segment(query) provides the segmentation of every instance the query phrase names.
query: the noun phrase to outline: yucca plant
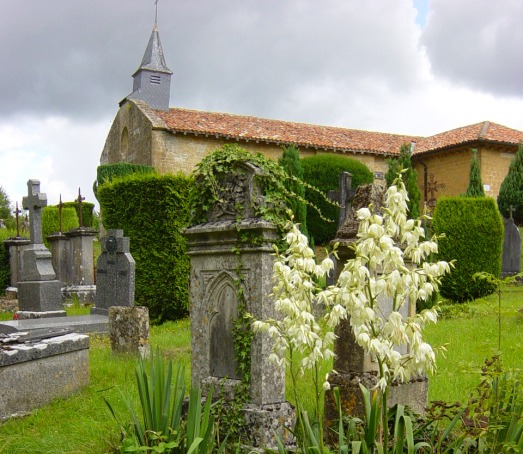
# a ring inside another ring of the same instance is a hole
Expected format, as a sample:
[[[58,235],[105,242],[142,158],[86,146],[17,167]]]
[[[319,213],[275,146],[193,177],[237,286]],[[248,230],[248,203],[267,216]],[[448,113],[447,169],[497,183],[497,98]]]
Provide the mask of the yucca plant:
[[[129,398],[127,404],[132,423],[125,425],[120,422],[110,404],[106,401],[112,414],[119,423],[123,437],[123,442],[121,452],[133,452],[137,451],[184,454],[204,454],[213,452],[215,444],[215,431],[214,418],[211,413],[212,390],[202,408],[202,400],[201,391],[198,387],[192,388],[189,394],[188,407],[186,419],[184,415],[184,400],[186,391],[185,380],[185,368],[178,365],[173,375],[172,361],[166,363],[158,348],[156,354],[151,357],[148,374],[145,361],[139,358],[135,371],[140,404],[141,416],[136,412],[133,403]],[[219,451],[224,449],[224,444]]]

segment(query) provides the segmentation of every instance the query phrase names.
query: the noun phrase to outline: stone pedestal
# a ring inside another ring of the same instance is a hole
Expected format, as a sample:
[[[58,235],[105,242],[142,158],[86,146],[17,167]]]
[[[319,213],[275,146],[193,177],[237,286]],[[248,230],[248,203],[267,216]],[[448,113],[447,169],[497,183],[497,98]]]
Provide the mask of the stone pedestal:
[[[113,306],[108,309],[109,325],[109,332],[112,352],[139,355],[143,358],[148,358],[150,353],[149,336],[149,312],[147,307],[139,306],[128,307],[124,306]]]
[[[6,291],[17,294],[18,283],[21,279],[22,267],[22,253],[26,246],[30,244],[30,240],[26,238],[19,237],[15,237],[4,241],[4,245],[8,248],[10,260],[10,286]]]
[[[43,244],[30,244],[24,248],[22,259],[23,263],[22,275],[22,279],[19,283],[18,288],[19,309],[18,316],[21,318],[33,318],[53,316],[65,316],[66,314],[63,308],[61,294],[61,282],[57,280],[52,264],[52,259],[51,254]]]
[[[64,287],[69,283],[70,279],[68,268],[69,244],[69,240],[67,236],[62,233],[55,233],[48,236],[47,239],[49,243],[52,257],[52,262],[54,270],[56,274],[56,278],[62,283],[62,287]]]
[[[69,299],[75,295],[81,304],[95,304],[96,287],[94,283],[94,268],[93,241],[97,232],[91,228],[81,227],[66,232],[66,235],[69,240],[69,253],[67,263],[67,267],[69,271],[69,278],[63,292],[64,298]]]

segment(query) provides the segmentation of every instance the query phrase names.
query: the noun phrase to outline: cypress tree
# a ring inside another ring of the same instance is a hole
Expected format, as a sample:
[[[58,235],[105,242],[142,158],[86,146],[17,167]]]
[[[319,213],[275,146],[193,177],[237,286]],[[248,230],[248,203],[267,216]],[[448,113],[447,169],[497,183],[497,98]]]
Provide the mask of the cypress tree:
[[[514,221],[517,225],[521,225],[523,222],[523,142],[521,142],[515,156],[510,165],[508,173],[501,185],[497,199],[498,207],[501,213],[505,218],[509,218],[509,209],[511,205],[516,209],[513,215]]]
[[[465,196],[470,197],[485,197],[485,194],[481,178],[480,162],[477,153],[477,149],[472,149],[472,155],[470,167],[469,179],[469,183],[466,191]]]
[[[282,146],[283,153],[278,162],[283,168],[289,176],[303,180],[303,170],[299,155],[299,151],[295,145],[290,145],[286,147]],[[300,230],[304,235],[308,236],[307,223],[306,224],[307,212],[307,206],[297,198],[291,201],[291,206],[294,216],[294,222],[300,224]],[[294,193],[302,199],[305,198],[305,187],[297,181],[293,180],[288,180],[285,184],[288,190]]]
[[[407,143],[401,146],[398,158],[387,160],[388,168],[385,178],[388,186],[390,186],[396,178],[399,172],[404,170],[403,179],[408,194],[409,200],[407,204],[409,213],[411,218],[416,219],[420,217],[420,209],[421,191],[417,182],[417,172],[412,166],[411,155],[412,157],[411,145]]]

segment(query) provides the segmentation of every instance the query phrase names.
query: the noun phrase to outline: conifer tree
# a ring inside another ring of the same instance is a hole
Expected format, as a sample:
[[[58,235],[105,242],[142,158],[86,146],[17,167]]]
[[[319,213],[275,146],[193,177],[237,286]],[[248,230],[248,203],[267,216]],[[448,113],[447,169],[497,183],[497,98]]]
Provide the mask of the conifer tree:
[[[515,156],[510,165],[508,173],[501,185],[497,199],[498,207],[502,215],[506,218],[510,217],[509,210],[511,205],[515,210],[513,214],[514,222],[518,225],[523,224],[523,142],[521,142]]]
[[[485,193],[481,179],[481,174],[480,163],[479,159],[477,155],[477,149],[472,149],[472,156],[470,165],[469,182],[465,195],[465,196],[470,197],[485,197]]]
[[[388,170],[385,176],[388,188],[397,178],[399,172],[406,170],[402,177],[408,193],[409,200],[407,203],[409,215],[412,219],[417,219],[420,215],[420,209],[421,191],[417,182],[417,172],[412,166],[411,155],[412,157],[411,145],[407,143],[401,146],[398,158],[387,160]]]
[[[282,147],[283,153],[279,160],[279,163],[284,169],[289,176],[303,180],[303,170],[299,156],[299,151],[295,145],[286,146]],[[304,235],[308,236],[308,231],[306,223],[307,213],[307,208],[306,204],[295,198],[291,203],[292,204],[291,208],[294,215],[294,222],[300,224],[300,230]],[[286,184],[287,189],[293,192],[303,199],[305,198],[305,187],[297,181],[289,180]]]

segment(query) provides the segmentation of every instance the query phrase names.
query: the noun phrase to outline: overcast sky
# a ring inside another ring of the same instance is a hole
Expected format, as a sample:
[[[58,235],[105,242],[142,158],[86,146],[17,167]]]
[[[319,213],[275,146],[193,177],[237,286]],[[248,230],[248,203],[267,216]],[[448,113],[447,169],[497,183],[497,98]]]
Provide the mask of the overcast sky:
[[[167,64],[173,72],[170,106],[182,107],[401,134],[428,135],[487,120],[523,131],[523,1],[517,0],[160,0],[158,6],[158,26]],[[27,194],[27,179],[38,178],[50,204],[57,204],[60,192],[64,200],[74,200],[80,186],[88,201],[94,201],[92,187],[104,142],[121,99],[132,91],[132,74],[140,63],[154,23],[154,0],[0,0],[0,183],[13,203]]]

